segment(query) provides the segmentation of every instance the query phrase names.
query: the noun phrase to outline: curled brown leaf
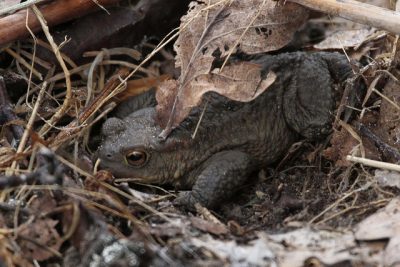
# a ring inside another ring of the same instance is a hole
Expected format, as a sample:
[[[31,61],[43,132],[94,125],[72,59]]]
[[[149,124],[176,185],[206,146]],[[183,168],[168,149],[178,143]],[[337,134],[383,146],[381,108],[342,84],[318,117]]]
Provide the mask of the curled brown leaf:
[[[261,76],[261,67],[248,62],[236,62],[225,65],[220,62],[226,61],[230,54],[240,51],[249,54],[261,53],[276,50],[289,43],[293,34],[307,19],[307,9],[295,4],[280,5],[271,0],[253,0],[245,1],[235,0],[231,1],[212,0],[192,2],[188,14],[182,18],[179,37],[175,44],[174,48],[177,53],[176,64],[182,71],[178,82],[169,81],[161,85],[157,93],[158,104],[157,109],[159,123],[164,129],[161,137],[166,137],[189,113],[192,108],[200,103],[203,94],[213,91],[232,99],[245,102],[253,100],[273,83],[275,76],[271,72],[265,80]]]

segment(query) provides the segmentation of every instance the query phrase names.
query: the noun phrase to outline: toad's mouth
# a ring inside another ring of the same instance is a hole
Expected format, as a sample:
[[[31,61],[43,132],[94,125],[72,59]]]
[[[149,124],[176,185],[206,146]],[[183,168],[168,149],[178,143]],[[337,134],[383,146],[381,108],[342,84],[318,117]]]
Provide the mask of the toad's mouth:
[[[115,161],[110,161],[106,159],[99,158],[100,162],[98,166],[98,171],[106,171],[112,174],[113,178],[113,182],[126,182],[150,184],[163,184],[163,177],[155,176],[148,176],[150,175],[144,176],[139,174],[127,166],[122,165],[124,164],[113,162]]]

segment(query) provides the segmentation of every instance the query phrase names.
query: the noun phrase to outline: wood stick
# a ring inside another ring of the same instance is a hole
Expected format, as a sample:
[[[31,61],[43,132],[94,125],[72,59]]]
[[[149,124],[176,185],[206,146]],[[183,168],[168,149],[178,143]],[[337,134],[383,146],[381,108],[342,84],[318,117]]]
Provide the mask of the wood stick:
[[[308,8],[344,18],[356,22],[385,30],[396,34],[400,34],[400,12],[397,12],[387,9],[368,4],[363,3],[353,0],[287,0],[307,7]]]
[[[37,5],[48,0],[27,0],[27,1],[10,6],[0,9],[0,16],[8,13],[12,13],[17,11],[28,7],[35,4]]]
[[[345,158],[349,161],[362,164],[366,166],[394,171],[400,172],[400,165],[384,162],[374,160],[363,158],[362,158],[349,155]]]
[[[99,5],[107,6],[118,2],[121,0],[99,0],[95,1],[91,0],[56,0],[48,4],[41,6],[40,10],[49,26],[53,26],[82,16],[100,9]],[[29,33],[26,27],[26,18],[28,12],[28,22],[27,24],[33,32],[37,32],[41,30],[40,24],[36,16],[31,11],[26,9],[0,19],[0,46],[29,36]]]

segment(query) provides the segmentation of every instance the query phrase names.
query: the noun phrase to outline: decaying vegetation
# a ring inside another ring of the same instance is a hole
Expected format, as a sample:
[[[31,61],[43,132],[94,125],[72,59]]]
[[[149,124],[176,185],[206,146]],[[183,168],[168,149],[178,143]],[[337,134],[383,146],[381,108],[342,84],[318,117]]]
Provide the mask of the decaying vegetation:
[[[393,1],[367,1],[363,4],[348,0],[337,6],[337,1],[207,0],[194,2],[153,0],[133,1],[29,1],[5,0],[0,6],[0,266],[331,266],[397,266],[400,262],[400,222],[398,211],[400,207],[400,83],[400,3]],[[197,213],[187,212],[171,205],[176,193],[173,189],[134,183],[112,177],[111,173],[98,169],[98,163],[93,155],[100,140],[100,127],[106,117],[111,116],[114,108],[129,98],[156,87],[160,125],[164,125],[163,139],[183,120],[193,106],[197,105],[205,92],[214,91],[240,101],[249,101],[268,88],[275,78],[272,72],[263,80],[256,64],[224,64],[237,54],[278,53],[298,50],[311,51],[338,51],[346,54],[353,67],[355,79],[347,81],[347,87],[338,90],[337,112],[331,136],[319,142],[302,141],[293,145],[284,158],[273,166],[268,166],[233,199],[213,212],[197,205]],[[365,82],[365,92],[350,93],[356,78]],[[344,106],[354,103],[352,115],[343,114]],[[359,97],[354,102],[347,100],[353,95]],[[215,60],[220,60],[220,67],[215,68]]]

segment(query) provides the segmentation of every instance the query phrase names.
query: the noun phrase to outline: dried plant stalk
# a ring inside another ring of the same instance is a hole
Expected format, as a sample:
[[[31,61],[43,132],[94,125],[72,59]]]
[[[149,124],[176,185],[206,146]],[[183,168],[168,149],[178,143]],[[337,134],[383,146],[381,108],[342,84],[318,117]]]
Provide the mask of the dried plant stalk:
[[[55,42],[51,34],[50,34],[47,22],[38,8],[33,4],[32,9],[40,23],[41,26],[46,36],[61,67],[65,75],[66,87],[66,95],[63,104],[53,116],[47,125],[46,123],[38,134],[43,135],[51,128],[48,126],[56,123],[64,114],[67,110],[69,106],[72,96],[72,90],[71,85],[70,74],[66,65],[61,55],[59,48]]]
[[[118,73],[111,78],[104,87],[103,91],[92,101],[89,104],[75,120],[65,127],[65,130],[60,132],[55,138],[51,144],[50,147],[54,149],[58,148],[61,145],[68,140],[72,138],[82,130],[81,126],[106,102],[117,93],[124,88],[120,86],[122,80],[126,78],[129,73],[127,69],[121,69]]]

